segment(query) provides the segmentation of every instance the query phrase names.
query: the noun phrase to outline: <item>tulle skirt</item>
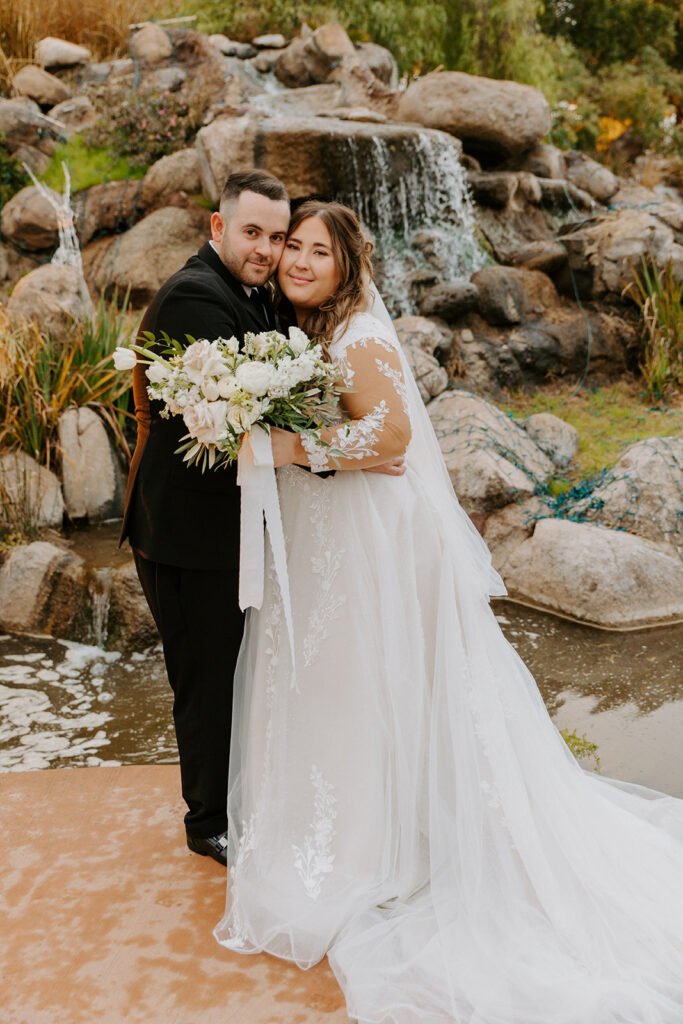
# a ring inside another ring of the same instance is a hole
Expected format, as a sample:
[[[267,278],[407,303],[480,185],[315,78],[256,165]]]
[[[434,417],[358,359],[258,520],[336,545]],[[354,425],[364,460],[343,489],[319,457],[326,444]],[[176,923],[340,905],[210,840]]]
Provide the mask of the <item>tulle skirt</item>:
[[[402,478],[356,472],[321,479],[294,466],[277,472],[288,559],[295,634],[294,675],[278,586],[269,561],[262,610],[250,610],[237,672],[229,792],[229,865],[227,907],[215,937],[230,950],[270,953],[308,967],[327,955],[346,997],[350,1017],[371,1024],[680,1024],[683,1020],[683,801],[637,786],[601,777],[579,768],[548,715],[533,678],[499,629],[466,542],[471,525],[462,512],[462,537],[445,528],[410,467]]]

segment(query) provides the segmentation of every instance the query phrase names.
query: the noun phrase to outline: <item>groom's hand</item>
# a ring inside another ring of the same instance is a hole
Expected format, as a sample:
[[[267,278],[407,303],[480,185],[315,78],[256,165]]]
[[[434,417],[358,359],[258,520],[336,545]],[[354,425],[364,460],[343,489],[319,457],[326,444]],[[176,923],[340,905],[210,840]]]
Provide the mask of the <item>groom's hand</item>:
[[[388,475],[399,476],[404,474],[407,468],[405,456],[399,456],[387,462],[365,469],[364,472],[382,473]]]

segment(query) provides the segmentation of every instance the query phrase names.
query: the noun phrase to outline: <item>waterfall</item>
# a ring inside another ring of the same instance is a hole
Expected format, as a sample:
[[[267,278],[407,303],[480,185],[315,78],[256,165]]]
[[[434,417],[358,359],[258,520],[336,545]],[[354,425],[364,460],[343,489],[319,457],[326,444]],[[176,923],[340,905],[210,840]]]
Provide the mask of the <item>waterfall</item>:
[[[416,299],[411,293],[410,274],[432,268],[437,279],[446,282],[457,277],[467,277],[489,261],[477,238],[473,206],[456,142],[445,133],[416,129],[398,141],[377,136],[349,138],[349,182],[341,199],[356,210],[373,237],[382,271],[380,285],[387,305],[394,316],[416,312]]]
[[[107,639],[111,592],[113,576],[112,570],[108,567],[93,569],[89,584],[89,589],[92,605],[91,642],[98,647],[104,648]]]

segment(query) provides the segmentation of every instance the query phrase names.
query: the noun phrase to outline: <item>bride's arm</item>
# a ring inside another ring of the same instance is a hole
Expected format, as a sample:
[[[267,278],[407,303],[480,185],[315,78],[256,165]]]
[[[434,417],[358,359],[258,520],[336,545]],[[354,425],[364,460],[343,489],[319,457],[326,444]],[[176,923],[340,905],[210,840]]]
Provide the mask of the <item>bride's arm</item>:
[[[315,473],[331,469],[353,470],[373,468],[404,455],[410,439],[411,431],[405,383],[398,353],[390,344],[381,340],[365,339],[347,347],[344,360],[340,364],[347,386],[354,389],[342,396],[342,402],[350,418],[343,423],[300,434],[277,430],[271,430],[275,466],[292,463],[309,466]],[[340,454],[330,454],[328,445]]]

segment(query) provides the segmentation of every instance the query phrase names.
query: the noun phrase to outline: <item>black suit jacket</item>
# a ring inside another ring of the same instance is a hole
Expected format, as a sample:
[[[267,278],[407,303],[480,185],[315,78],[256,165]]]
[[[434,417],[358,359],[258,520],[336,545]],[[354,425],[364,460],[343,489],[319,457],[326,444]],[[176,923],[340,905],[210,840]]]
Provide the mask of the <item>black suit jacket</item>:
[[[176,451],[186,430],[182,417],[159,418],[162,405],[147,398],[144,366],[137,364],[133,377],[137,426],[137,442],[131,463],[120,542],[128,538],[133,548],[152,561],[188,569],[238,570],[239,560],[240,496],[235,466],[204,472],[186,465]],[[163,285],[148,308],[140,326],[140,332],[151,331],[158,337],[162,331],[186,345],[188,334],[197,339],[235,336],[241,341],[247,331],[259,332],[275,325],[271,305],[266,301],[271,322],[269,326],[261,309],[248,298],[240,282],[233,277],[208,243]]]

